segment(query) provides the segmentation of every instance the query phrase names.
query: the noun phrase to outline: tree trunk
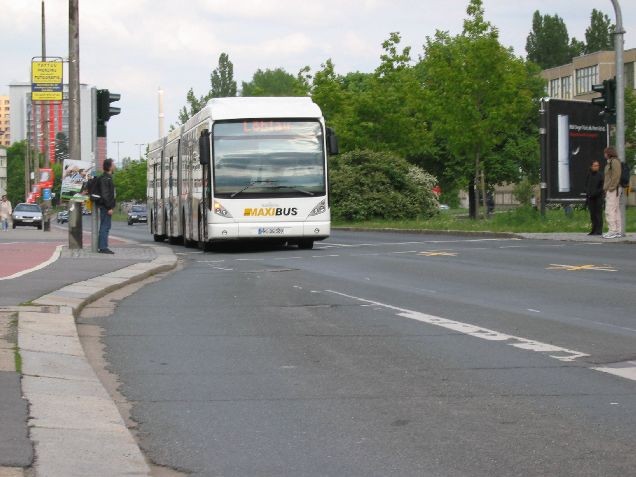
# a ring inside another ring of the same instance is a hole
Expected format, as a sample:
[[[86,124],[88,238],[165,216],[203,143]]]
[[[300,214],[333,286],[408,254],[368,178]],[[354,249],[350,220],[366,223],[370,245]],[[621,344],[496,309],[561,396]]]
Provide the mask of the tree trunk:
[[[469,182],[468,188],[469,210],[469,218],[474,220],[476,217],[476,209],[477,203],[475,194],[476,190],[475,185],[475,181],[474,179]]]

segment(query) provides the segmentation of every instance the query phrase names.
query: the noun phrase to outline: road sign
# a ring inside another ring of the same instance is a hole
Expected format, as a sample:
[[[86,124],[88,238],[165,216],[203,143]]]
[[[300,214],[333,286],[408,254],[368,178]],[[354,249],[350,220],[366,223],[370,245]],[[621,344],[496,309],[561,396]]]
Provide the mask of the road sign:
[[[63,63],[61,58],[54,61],[32,61],[32,88],[31,99],[34,101],[62,101],[63,97]]]

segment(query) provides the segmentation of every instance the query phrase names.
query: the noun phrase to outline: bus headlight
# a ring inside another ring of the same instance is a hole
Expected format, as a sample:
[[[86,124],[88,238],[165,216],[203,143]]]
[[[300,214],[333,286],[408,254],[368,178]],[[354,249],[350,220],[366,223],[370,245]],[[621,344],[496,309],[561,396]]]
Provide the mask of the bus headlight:
[[[228,218],[232,218],[232,216],[229,212],[220,202],[216,201],[214,201],[214,213],[223,217]]]
[[[324,199],[314,207],[310,213],[309,216],[314,216],[319,215],[325,212],[326,210],[326,199]]]

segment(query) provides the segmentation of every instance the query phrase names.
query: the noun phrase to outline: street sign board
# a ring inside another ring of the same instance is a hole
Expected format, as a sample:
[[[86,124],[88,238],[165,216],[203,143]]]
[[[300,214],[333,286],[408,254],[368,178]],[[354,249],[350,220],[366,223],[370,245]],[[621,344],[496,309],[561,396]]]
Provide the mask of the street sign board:
[[[63,97],[63,63],[60,58],[56,61],[32,61],[32,81],[31,99],[34,101],[62,101]]]
[[[602,152],[607,145],[607,127],[599,107],[589,102],[567,100],[543,99],[543,106],[546,111],[546,121],[547,146],[541,165],[545,168],[547,183],[547,202],[576,202],[585,200],[585,180],[592,161],[599,160],[602,168],[606,165]]]

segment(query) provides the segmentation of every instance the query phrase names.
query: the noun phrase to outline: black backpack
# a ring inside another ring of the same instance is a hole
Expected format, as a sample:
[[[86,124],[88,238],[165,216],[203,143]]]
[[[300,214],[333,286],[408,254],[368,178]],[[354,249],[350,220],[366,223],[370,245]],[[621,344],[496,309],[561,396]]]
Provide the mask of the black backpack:
[[[101,201],[100,180],[101,176],[94,176],[84,183],[82,190],[86,192],[89,197],[95,204],[99,205]]]
[[[620,187],[626,188],[629,187],[630,183],[630,169],[627,163],[628,162],[622,162],[621,165],[621,174],[619,183]]]

